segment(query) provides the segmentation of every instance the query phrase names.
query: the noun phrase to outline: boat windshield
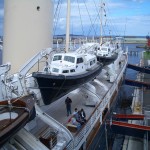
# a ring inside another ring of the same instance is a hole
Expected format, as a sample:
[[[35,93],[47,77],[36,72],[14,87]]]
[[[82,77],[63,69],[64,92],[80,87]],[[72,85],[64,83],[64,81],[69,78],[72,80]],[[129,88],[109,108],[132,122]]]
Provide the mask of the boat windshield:
[[[67,61],[73,63],[75,62],[75,57],[69,56],[65,56],[64,59],[64,61]]]
[[[55,57],[54,55],[53,61],[61,60],[62,59],[62,55],[56,55]]]
[[[59,71],[60,70],[56,68],[52,68],[52,72],[57,72],[58,74]]]
[[[102,51],[107,51],[107,48],[101,48]]]

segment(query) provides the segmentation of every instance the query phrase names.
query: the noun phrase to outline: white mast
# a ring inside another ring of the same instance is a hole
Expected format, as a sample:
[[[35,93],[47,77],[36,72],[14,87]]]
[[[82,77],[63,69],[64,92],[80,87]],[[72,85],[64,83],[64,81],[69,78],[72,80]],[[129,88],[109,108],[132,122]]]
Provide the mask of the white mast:
[[[67,12],[66,25],[66,46],[65,51],[67,54],[69,47],[69,42],[70,28],[70,0],[67,0]]]
[[[59,43],[57,38],[57,50],[59,47]]]
[[[102,0],[101,0],[100,9],[100,45],[102,45],[102,24],[103,10],[103,5]]]

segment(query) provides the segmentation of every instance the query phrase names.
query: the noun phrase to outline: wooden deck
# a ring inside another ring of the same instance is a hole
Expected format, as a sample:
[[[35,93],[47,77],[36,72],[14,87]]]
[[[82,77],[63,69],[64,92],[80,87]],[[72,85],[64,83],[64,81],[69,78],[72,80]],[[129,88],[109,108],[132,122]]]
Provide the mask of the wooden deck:
[[[51,104],[47,106],[42,106],[41,109],[49,115],[60,123],[66,126],[68,120],[71,116],[71,115],[67,117],[67,113],[65,104],[65,100],[68,95],[72,100],[72,114],[75,108],[78,108],[79,111],[82,107],[84,109],[87,117],[86,118],[88,119],[94,111],[95,109],[95,107],[85,106],[86,101],[91,100],[97,101],[96,104],[100,103],[105,96],[108,90],[106,90],[106,88],[110,89],[113,84],[108,81],[104,80],[101,76],[101,73],[97,78],[100,82],[102,84],[98,84],[98,83],[94,81],[88,82],[96,88],[96,94],[95,94],[90,90],[88,90],[83,86],[71,92],[65,96],[56,101]],[[32,132],[36,137],[40,137],[41,135],[49,126],[42,121],[40,119],[36,118],[36,127],[31,130],[31,134]],[[117,77],[120,72],[122,68],[119,68],[118,66],[118,70],[116,71]],[[76,133],[72,133],[73,137],[75,134]],[[104,84],[105,86],[105,87],[103,86]]]

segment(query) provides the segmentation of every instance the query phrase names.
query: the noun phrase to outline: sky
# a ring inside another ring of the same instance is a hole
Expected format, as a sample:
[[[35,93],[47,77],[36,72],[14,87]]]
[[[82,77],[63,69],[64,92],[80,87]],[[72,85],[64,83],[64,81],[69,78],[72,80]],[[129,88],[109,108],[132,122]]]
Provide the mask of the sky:
[[[104,6],[103,4],[102,18],[103,29],[102,34],[104,35],[131,36],[146,36],[150,31],[150,0],[103,0]],[[86,35],[86,36],[90,35],[99,36],[100,34],[100,16],[99,12],[100,8],[100,0],[71,0],[71,15],[70,32],[71,34]],[[61,5],[57,5],[60,0],[53,0],[54,4],[54,24],[53,31],[54,35],[61,34],[65,34],[66,24],[66,1],[68,0],[61,0]],[[4,36],[3,35],[4,10],[4,0],[0,0],[0,35]],[[59,6],[57,7],[59,11],[56,11],[56,6]]]

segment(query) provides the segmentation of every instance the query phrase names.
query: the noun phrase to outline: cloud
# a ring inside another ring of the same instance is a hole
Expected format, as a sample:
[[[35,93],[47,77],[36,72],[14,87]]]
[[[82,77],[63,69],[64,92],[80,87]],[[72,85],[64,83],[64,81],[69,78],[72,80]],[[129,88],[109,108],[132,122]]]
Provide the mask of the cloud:
[[[81,32],[82,29],[81,24],[85,25],[84,26],[84,28],[89,26],[90,27],[94,20],[96,20],[95,18],[97,17],[98,18],[97,14],[99,10],[97,9],[99,9],[99,5],[98,4],[96,10],[95,7],[96,4],[93,4],[93,0],[87,0],[86,3],[83,3],[83,0],[77,0],[81,2],[79,3],[74,3],[76,2],[71,3],[71,26],[75,28],[78,28],[77,30]],[[64,28],[64,33],[65,31],[65,25],[63,24],[66,24],[66,12],[67,6],[66,8],[66,3],[64,3],[61,5],[60,12],[62,12],[58,15],[56,16],[59,16],[59,20],[55,19],[55,21],[59,21],[57,23],[57,27],[60,27],[61,25],[61,30],[63,26]],[[97,18],[98,23],[100,23],[100,20],[99,22]],[[77,29],[74,29],[74,30],[75,31]],[[59,30],[60,29],[56,30],[59,31]],[[92,1],[92,6],[91,4]]]
[[[142,3],[144,1],[142,0],[134,0],[132,1]]]
[[[2,7],[0,10],[0,17],[3,17],[4,15],[4,9]]]
[[[0,36],[4,35],[3,34],[3,26],[4,14],[4,9],[2,7],[0,10]]]
[[[107,4],[107,8],[112,9],[117,9],[120,8],[118,9],[122,8],[126,8],[129,7],[125,4],[127,3],[119,2],[108,2],[110,3],[105,3]]]
[[[136,2],[141,3],[145,1],[143,0],[124,0],[124,2],[128,2],[126,1],[131,2]]]
[[[127,36],[128,35],[145,35],[150,31],[148,31],[150,24],[150,15],[136,15],[134,16],[129,16],[126,18],[113,18],[114,25],[118,30],[121,35],[123,35],[123,34],[125,31]],[[125,29],[125,27],[126,28],[126,32]]]

